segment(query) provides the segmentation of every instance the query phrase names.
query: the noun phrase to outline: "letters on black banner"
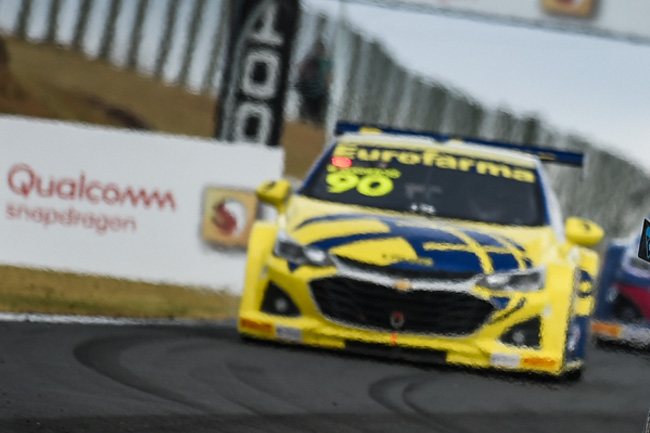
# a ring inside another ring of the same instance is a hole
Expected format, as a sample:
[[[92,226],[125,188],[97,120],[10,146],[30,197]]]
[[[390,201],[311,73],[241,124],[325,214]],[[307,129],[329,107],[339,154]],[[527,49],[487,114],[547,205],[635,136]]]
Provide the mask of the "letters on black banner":
[[[299,2],[295,0],[231,0],[233,3],[227,67],[218,104],[218,121],[215,136],[221,140],[262,144],[270,146],[277,146],[281,135],[284,109],[291,55],[299,17]]]

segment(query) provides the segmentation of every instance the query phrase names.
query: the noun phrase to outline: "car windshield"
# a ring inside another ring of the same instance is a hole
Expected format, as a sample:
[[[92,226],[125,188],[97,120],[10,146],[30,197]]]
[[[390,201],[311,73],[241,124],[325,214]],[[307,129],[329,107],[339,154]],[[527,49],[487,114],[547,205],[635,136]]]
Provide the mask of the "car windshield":
[[[544,207],[537,170],[531,166],[520,166],[485,158],[426,148],[404,148],[338,143],[322,161],[301,191],[303,195],[320,200],[449,218],[507,225],[538,226],[544,224]]]

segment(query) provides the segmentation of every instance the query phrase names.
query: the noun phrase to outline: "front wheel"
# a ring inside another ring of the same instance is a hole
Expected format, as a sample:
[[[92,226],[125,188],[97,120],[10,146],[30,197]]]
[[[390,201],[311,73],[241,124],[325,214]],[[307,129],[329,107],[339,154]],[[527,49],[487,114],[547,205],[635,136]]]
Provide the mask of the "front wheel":
[[[612,311],[612,315],[619,320],[624,323],[631,323],[629,324],[641,323],[643,320],[643,316],[639,308],[630,300],[620,295],[613,301]]]
[[[568,383],[572,383],[580,381],[582,378],[585,368],[586,367],[582,366],[581,367],[574,369],[564,373],[561,377],[561,381]]]

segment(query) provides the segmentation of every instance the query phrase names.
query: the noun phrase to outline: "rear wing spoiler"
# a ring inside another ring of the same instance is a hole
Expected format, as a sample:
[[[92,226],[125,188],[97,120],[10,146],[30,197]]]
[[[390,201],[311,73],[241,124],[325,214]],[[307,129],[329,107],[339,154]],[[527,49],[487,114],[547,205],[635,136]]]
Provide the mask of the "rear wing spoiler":
[[[368,132],[399,135],[427,137],[443,143],[452,140],[460,140],[466,143],[474,144],[522,152],[535,155],[543,162],[562,164],[577,167],[582,167],[585,162],[585,157],[583,153],[564,151],[555,149],[532,146],[511,143],[498,141],[464,137],[455,135],[450,135],[432,132],[401,129],[378,125],[347,122],[341,121],[336,124],[335,131],[335,135],[341,135],[347,133],[359,133]]]

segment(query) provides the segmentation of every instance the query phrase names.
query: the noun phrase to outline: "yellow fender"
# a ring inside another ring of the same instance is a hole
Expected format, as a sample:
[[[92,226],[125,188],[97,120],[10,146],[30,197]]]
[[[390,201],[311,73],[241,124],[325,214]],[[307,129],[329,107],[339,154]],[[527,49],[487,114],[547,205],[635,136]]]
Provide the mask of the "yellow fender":
[[[278,230],[277,224],[273,222],[266,222],[258,221],[253,226],[249,240],[248,249],[244,289],[240,305],[240,310],[253,309],[257,308],[260,294],[255,290],[259,285],[262,270],[264,269],[266,259],[271,256]]]
[[[581,249],[580,268],[586,271],[591,276],[592,282],[580,282],[576,295],[583,294],[589,294],[589,296],[576,297],[575,314],[582,316],[590,316],[594,308],[595,300],[593,291],[594,289],[594,284],[597,277],[599,262],[599,256],[595,251],[586,249]]]

